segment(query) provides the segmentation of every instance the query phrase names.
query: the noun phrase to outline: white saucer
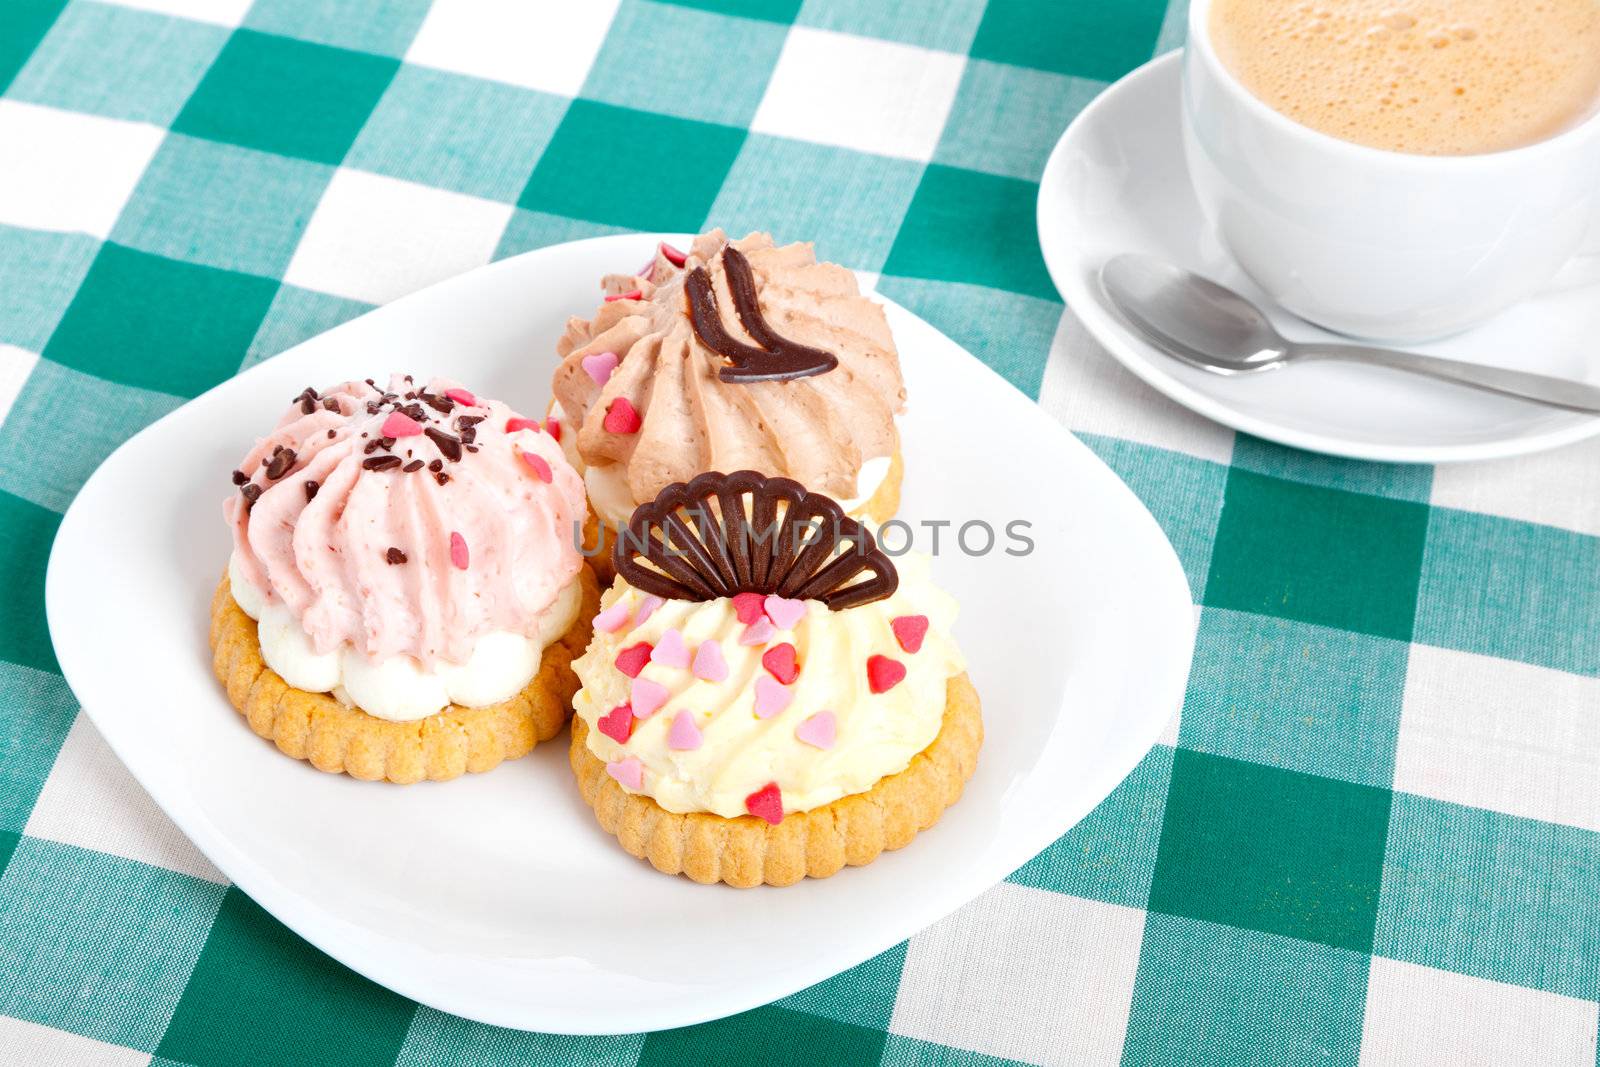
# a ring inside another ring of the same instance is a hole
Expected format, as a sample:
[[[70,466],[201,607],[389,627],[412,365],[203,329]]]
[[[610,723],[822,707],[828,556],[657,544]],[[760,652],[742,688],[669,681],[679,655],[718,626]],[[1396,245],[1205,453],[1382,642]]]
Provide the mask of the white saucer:
[[[1173,400],[1224,425],[1284,444],[1359,459],[1429,463],[1488,459],[1550,449],[1600,434],[1600,419],[1375,368],[1327,362],[1256,376],[1225,378],[1181,364],[1133,335],[1102,298],[1094,277],[1104,259],[1117,252],[1143,252],[1167,259],[1233,287],[1263,306],[1286,336],[1297,339],[1336,338],[1276,308],[1231,260],[1205,221],[1190,186],[1180,136],[1180,51],[1150,61],[1108,89],[1075,119],[1052,152],[1039,188],[1038,221],[1042,252],[1056,287],[1093,336],[1130,371]],[[1600,285],[1543,294],[1470,332],[1414,349],[1432,354],[1600,383]]]
[[[1138,499],[1093,453],[999,376],[913,314],[885,301],[913,404],[900,427],[907,463],[900,517],[950,521],[933,574],[962,604],[957,634],[983,702],[986,744],[961,802],[906,849],[823,881],[745,892],[664,876],[624,853],[577,795],[562,737],[491,773],[401,788],[319,773],[252,734],[212,675],[206,637],[208,605],[229,548],[220,506],[236,459],[301,388],[403,368],[448,374],[527,413],[545,410],[558,338],[570,314],[592,315],[601,274],[638,265],[657,238],[633,233],[544,248],[454,278],[345,323],[225,382],[138,434],[109,457],[73,502],[55,540],[46,582],[47,617],[63,673],[105,740],[164,811],[236,885],[309,942],[373,980],[433,1007],[494,1025],[567,1033],[626,1033],[674,1027],[744,1011],[807,987],[895,945],[1000,881],[1095,808],[1151,747],[1181,702],[1195,633],[1190,591],[1174,550]],[[995,478],[993,456],[948,428],[972,419],[1007,427],[1007,443],[1033,459],[1049,479]],[[1033,554],[973,556],[956,548],[956,528],[969,521],[1031,523]]]

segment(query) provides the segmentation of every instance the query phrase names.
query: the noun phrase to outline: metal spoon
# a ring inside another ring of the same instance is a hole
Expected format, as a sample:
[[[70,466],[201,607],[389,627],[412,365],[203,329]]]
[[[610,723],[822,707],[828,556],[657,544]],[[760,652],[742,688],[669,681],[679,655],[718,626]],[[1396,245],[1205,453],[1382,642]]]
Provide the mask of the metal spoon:
[[[1559,407],[1600,414],[1600,386],[1521,371],[1492,367],[1398,350],[1351,344],[1291,341],[1281,336],[1260,310],[1241,295],[1210,280],[1148,255],[1123,254],[1112,257],[1101,268],[1099,276],[1103,292],[1122,316],[1156,347],[1187,363],[1218,374],[1229,375],[1273,370],[1303,359],[1337,359],[1405,371]]]

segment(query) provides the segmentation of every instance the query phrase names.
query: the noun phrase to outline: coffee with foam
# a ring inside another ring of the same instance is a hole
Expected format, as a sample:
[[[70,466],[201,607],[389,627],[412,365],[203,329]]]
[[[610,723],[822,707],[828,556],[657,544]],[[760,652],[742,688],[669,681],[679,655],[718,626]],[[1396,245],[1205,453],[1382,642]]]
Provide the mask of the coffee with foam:
[[[1323,0],[1307,3],[1279,0],[1215,0],[1209,19],[1209,36],[1221,60],[1252,94],[1283,115],[1326,134],[1363,145],[1412,154],[1463,155],[1496,152],[1542,141],[1577,125],[1600,109],[1600,0]]]

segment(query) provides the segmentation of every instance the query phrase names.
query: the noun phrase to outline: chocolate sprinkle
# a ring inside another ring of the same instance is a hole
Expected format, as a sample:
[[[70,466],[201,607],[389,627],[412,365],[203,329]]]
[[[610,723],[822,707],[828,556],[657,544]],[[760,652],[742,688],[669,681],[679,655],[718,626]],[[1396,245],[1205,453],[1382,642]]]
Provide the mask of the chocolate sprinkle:
[[[242,485],[249,481],[249,476],[242,471],[236,469],[231,472],[231,479],[234,485]]]
[[[307,480],[303,483],[306,499],[308,503],[314,499],[318,492],[320,487],[319,483],[315,480]]]
[[[443,414],[449,414],[455,406],[451,399],[441,395],[425,393],[420,394],[420,399],[430,407]]]
[[[325,409],[336,414],[340,413],[340,406],[336,399],[330,397],[323,399],[322,404]]]
[[[392,469],[400,466],[402,462],[401,457],[390,455],[371,456],[363,461],[363,468],[372,471],[380,471]]]
[[[241,493],[247,503],[247,507],[253,506],[262,494],[263,490],[261,486],[253,483],[247,483],[241,487]]]
[[[712,472],[667,487],[653,501],[637,508],[615,544],[613,559],[618,575],[638,590],[670,599],[702,601],[750,592],[803,600],[818,599],[836,611],[888,598],[898,586],[897,570],[867,529],[846,515],[834,500],[788,479],[769,478],[751,470],[728,474]]]
[[[327,435],[328,439],[334,439],[336,436],[336,431],[333,427],[327,430]]]
[[[417,459],[406,464],[402,469],[404,473],[412,473],[422,469],[425,465],[422,460]]]
[[[443,461],[439,459],[434,459],[428,463],[428,469],[431,471],[436,473],[442,470],[443,466]]]
[[[436,445],[444,458],[452,462],[458,462],[462,457],[462,444],[461,439],[433,426],[425,427],[424,432]]]
[[[387,549],[385,557],[388,564],[393,565],[397,565],[406,563],[408,557],[403,551],[396,547],[391,547]]]
[[[439,486],[443,486],[450,481],[450,475],[442,472],[436,472],[434,475],[436,481]]]
[[[685,286],[693,329],[703,345],[732,363],[719,371],[720,380],[730,383],[787,381],[828,372],[837,367],[837,356],[782,337],[767,323],[760,308],[753,272],[745,256],[730,245],[723,249],[723,265],[740,324],[761,347],[754,347],[729,336],[723,324],[712,279],[705,267],[697,267],[686,277]]]
[[[292,449],[287,449],[280,446],[274,453],[266,467],[266,475],[269,480],[277,480],[287,474],[292,467],[297,457],[296,452]]]

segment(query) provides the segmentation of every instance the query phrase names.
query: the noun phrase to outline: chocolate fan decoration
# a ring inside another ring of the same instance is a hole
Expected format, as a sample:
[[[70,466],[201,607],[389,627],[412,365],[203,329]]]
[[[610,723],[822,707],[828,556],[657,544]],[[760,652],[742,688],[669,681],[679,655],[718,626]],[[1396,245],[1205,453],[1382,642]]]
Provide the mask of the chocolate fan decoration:
[[[713,471],[667,487],[654,500],[637,508],[617,540],[613,556],[617,573],[637,589],[669,599],[703,601],[751,592],[804,600],[815,599],[838,611],[892,596],[898,585],[898,573],[869,531],[847,516],[835,501],[790,479],[770,478],[749,470],[728,474]]]
[[[729,360],[732,365],[720,369],[719,378],[727,383],[745,383],[763,381],[786,381],[832,371],[838,364],[833,354],[786,339],[772,329],[763,316],[756,291],[753,272],[745,256],[730,245],[723,248],[723,261],[730,291],[740,323],[761,348],[750,346],[728,335],[723,325],[710,275],[704,266],[694,268],[684,280],[695,334],[708,349]]]

